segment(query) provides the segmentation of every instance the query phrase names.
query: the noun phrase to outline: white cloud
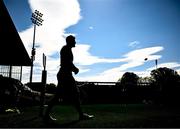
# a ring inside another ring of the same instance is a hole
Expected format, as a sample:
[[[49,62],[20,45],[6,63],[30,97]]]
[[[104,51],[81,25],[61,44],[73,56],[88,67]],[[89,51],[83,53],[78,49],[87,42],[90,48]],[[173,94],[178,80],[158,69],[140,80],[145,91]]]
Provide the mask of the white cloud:
[[[113,59],[101,58],[97,56],[93,56],[89,51],[91,46],[86,44],[80,44],[76,46],[77,47],[73,49],[74,57],[74,62],[79,65],[91,65],[97,63],[111,63],[120,62],[123,60],[121,59]]]
[[[143,65],[145,62],[144,60],[147,56],[149,61],[154,61],[155,59],[159,59],[162,57],[159,55],[154,55],[158,52],[162,51],[163,49],[163,47],[159,46],[155,47],[151,47],[142,49],[135,50],[128,53],[123,56],[123,58],[110,60],[106,59],[102,60],[98,58],[95,60],[99,62],[103,62],[103,61],[107,63],[109,60],[109,62],[112,61],[123,62],[125,63],[119,66],[111,69],[105,70],[105,71],[96,75],[87,77],[78,77],[76,78],[82,81],[111,81],[116,81],[122,76],[124,72],[130,68],[132,68]],[[145,77],[143,76],[148,76],[150,72],[148,71],[138,71],[134,72],[136,73],[140,76]]]
[[[141,43],[138,41],[132,41],[134,42],[130,42],[128,46],[131,47],[135,47]]]
[[[125,69],[129,68],[141,65],[144,63],[144,59],[147,58],[148,58],[149,61],[161,58],[161,55],[155,55],[153,54],[163,50],[164,48],[162,46],[152,47],[140,49],[135,50],[130,52],[123,56],[123,58],[112,59],[105,58],[101,58],[97,56],[93,56],[89,51],[91,46],[86,44],[80,44],[76,46],[77,47],[73,49],[74,57],[75,58],[74,62],[80,65],[91,65],[97,63],[111,63],[124,62],[128,62],[120,67],[124,70],[127,70]]]
[[[180,75],[180,69],[178,69],[176,70],[179,75]]]
[[[31,0],[27,1],[29,2],[32,12],[34,12],[36,9],[42,13],[43,13],[43,17],[42,17],[44,20],[42,24],[44,25],[37,27],[36,32],[36,42],[39,46],[36,50],[35,62],[33,62],[39,65],[39,66],[34,67],[33,81],[41,81],[41,75],[36,75],[36,70],[40,70],[43,69],[42,66],[42,55],[44,52],[48,59],[47,60],[47,70],[49,74],[48,75],[48,80],[56,80],[56,74],[58,70],[59,60],[51,58],[48,58],[55,52],[59,52],[61,47],[65,44],[65,42],[64,38],[67,34],[64,30],[70,26],[74,25],[75,24],[81,19],[80,12],[80,8],[79,4],[77,0],[58,0],[54,1],[50,0]],[[21,32],[20,33],[21,38],[30,56],[31,56],[32,45],[33,35],[33,26],[29,26],[31,27]],[[29,68],[26,68],[22,71],[24,71],[24,75],[26,75],[26,80],[25,78],[24,82],[30,81],[27,79],[27,76],[29,72]]]
[[[80,8],[78,2],[75,0],[70,0],[66,1],[62,0],[54,1],[53,2],[50,0],[29,0],[30,5],[33,12],[34,12],[35,8],[44,14],[42,18],[44,19],[43,24],[42,26],[38,27],[37,26],[36,37],[36,42],[39,43],[40,47],[40,50],[37,51],[46,52],[47,56],[48,55],[52,54],[52,52],[57,51],[59,51],[60,47],[64,44],[64,29],[65,29],[70,26],[76,24],[80,19],[81,18],[80,13]],[[32,44],[33,32],[33,25],[32,27],[20,33],[21,36],[24,42],[26,47],[28,48],[28,52],[30,53]]]
[[[124,58],[125,56],[124,61],[129,62],[125,64],[120,67],[123,70],[127,70],[128,68],[132,68],[138,66],[143,65],[145,61],[145,60],[143,59],[148,58],[149,62],[150,61],[157,59],[160,59],[161,57],[161,55],[153,55],[156,53],[163,50],[164,48],[162,46],[158,46],[156,47],[152,47],[140,49],[135,50],[130,52],[124,56]]]
[[[167,63],[163,63],[156,65],[159,67],[166,67],[171,69],[178,68],[180,67],[180,63],[174,62],[165,62]],[[152,67],[150,68],[146,69],[150,71],[152,70],[157,68],[156,67]]]
[[[89,29],[92,30],[95,28],[93,26],[89,26]]]
[[[47,57],[47,71],[48,75],[47,78],[47,82],[52,82],[57,83],[56,76],[58,71],[60,62],[59,63],[59,58],[52,58],[51,55],[58,52],[59,54],[60,49],[65,43],[64,37],[68,35],[65,31],[65,29],[77,23],[81,19],[80,12],[80,8],[79,4],[77,0],[60,0],[56,1],[48,0],[29,0],[29,3],[33,12],[36,9],[43,13],[43,17],[44,21],[42,26],[37,27],[36,36],[36,44],[40,45],[36,50],[36,58],[34,63],[38,65],[34,69],[33,81],[41,81],[41,70],[43,70],[42,63],[42,55],[44,52]],[[77,44],[77,47],[73,49],[74,57],[74,62],[79,66],[81,73],[88,72],[91,70],[87,66],[97,63],[119,63],[117,62],[125,63],[118,67],[106,70],[105,71],[94,76],[89,76],[85,77],[75,76],[78,80],[101,81],[117,81],[121,77],[125,70],[135,67],[143,65],[145,63],[144,59],[148,57],[148,61],[152,61],[156,59],[160,59],[162,55],[156,55],[156,53],[163,50],[162,46],[151,47],[142,49],[135,50],[128,53],[121,58],[113,59],[114,58],[107,59],[109,58],[101,58],[97,56],[92,55],[89,51],[91,47],[89,44]],[[33,25],[30,28],[21,32],[20,33],[21,38],[30,56],[31,54],[33,34]],[[24,82],[29,82],[29,77],[30,68],[23,68],[24,74],[23,72],[24,78]],[[134,43],[131,43],[131,46],[139,44],[136,40]]]
[[[126,59],[129,60],[136,61],[140,61],[140,62],[144,61],[145,58],[148,58],[148,60],[153,60],[161,58],[161,56],[159,55],[155,55],[153,54],[163,50],[164,48],[161,46],[157,46],[155,47],[151,47],[147,48],[139,49],[132,51],[125,55]]]
[[[124,73],[125,72],[121,72],[112,70],[113,71],[109,70],[108,72],[106,71],[102,73],[96,74],[98,75],[90,76],[81,77],[77,77],[75,78],[79,81],[91,81],[106,82],[114,82],[118,81],[118,80]]]

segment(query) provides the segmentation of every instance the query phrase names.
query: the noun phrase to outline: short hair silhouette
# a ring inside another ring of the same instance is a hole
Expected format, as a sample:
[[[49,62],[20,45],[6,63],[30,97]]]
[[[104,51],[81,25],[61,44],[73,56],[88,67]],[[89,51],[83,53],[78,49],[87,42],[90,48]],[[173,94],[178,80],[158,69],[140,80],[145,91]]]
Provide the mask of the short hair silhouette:
[[[67,44],[73,42],[71,41],[75,41],[75,37],[71,35],[70,35],[66,37],[66,42]]]

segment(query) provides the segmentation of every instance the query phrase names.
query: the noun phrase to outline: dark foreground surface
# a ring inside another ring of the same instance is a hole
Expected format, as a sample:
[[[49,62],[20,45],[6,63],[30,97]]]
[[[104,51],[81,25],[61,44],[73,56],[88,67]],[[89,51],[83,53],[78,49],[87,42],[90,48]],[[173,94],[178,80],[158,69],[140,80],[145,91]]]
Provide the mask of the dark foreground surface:
[[[159,127],[164,128],[166,127],[171,128],[176,127],[180,128],[180,112],[179,108],[173,107],[169,107],[169,108],[162,106],[153,105],[135,104],[127,104],[129,105],[121,104],[99,104],[94,105],[84,105],[82,106],[84,111],[94,115],[95,119],[89,120],[78,121],[78,115],[73,107],[64,105],[62,106],[57,106],[53,108],[52,114],[55,118],[59,119],[55,122],[45,123],[41,117],[39,117],[39,108],[38,106],[22,108],[20,109],[21,113],[21,114],[11,112],[5,113],[1,113],[0,116],[0,128],[7,127],[13,127],[36,128],[40,127],[49,128],[64,127],[62,128],[71,127],[69,128],[77,127],[82,128],[80,127],[87,128],[107,128],[105,127],[111,128],[115,127],[122,128],[136,128],[145,127],[143,128],[150,127]]]

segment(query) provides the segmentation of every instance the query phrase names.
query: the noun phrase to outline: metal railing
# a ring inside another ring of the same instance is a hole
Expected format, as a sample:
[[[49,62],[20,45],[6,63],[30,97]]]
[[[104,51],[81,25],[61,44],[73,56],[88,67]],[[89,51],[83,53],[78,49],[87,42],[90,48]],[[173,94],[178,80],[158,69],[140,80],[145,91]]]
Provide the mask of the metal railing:
[[[0,65],[0,75],[5,76],[3,77],[8,77],[16,79],[21,81],[22,79],[22,66],[14,66]]]
[[[77,85],[81,85],[79,86],[84,85],[91,85],[102,86],[106,85],[104,86],[109,86],[107,85],[112,86],[121,85],[120,82],[87,82],[83,81],[79,81],[78,80]],[[141,82],[136,85],[140,86],[150,86],[150,83],[146,82]]]

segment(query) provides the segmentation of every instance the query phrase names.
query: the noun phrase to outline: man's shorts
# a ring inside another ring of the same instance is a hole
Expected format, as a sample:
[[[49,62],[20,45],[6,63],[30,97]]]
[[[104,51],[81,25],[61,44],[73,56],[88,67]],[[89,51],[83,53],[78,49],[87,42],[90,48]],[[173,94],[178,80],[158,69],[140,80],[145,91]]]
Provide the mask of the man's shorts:
[[[68,103],[72,104],[75,103],[79,103],[80,99],[80,94],[79,89],[76,84],[76,82],[73,77],[70,77],[66,78],[58,80],[57,93],[58,95],[59,93],[60,99],[61,97],[64,103]]]

